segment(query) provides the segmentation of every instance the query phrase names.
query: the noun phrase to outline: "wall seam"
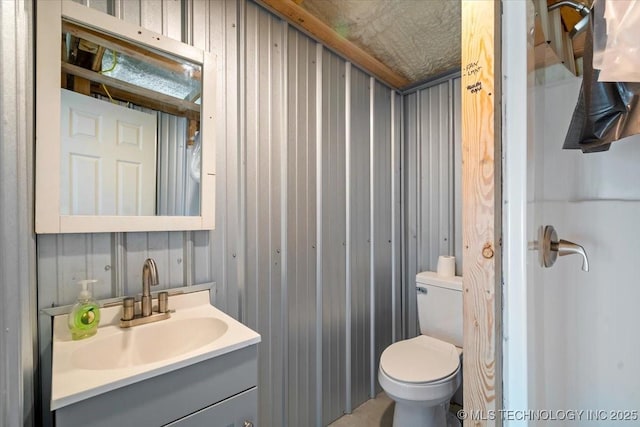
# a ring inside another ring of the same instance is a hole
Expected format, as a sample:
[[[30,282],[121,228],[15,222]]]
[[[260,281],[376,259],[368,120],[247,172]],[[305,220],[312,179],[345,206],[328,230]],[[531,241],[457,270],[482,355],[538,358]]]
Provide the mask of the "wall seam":
[[[246,104],[246,64],[247,60],[246,37],[246,0],[237,0],[238,8],[239,44],[241,53],[238,57],[239,64],[239,75],[238,82],[240,97],[240,102],[238,103],[239,123],[239,143],[240,159],[239,163],[240,167],[239,176],[240,183],[239,188],[240,195],[239,199],[240,217],[238,257],[238,317],[242,323],[247,324],[247,311],[246,266],[247,251],[246,238],[246,223],[247,219],[246,214],[247,183],[246,168],[246,147],[247,143],[246,114],[247,109]]]
[[[351,117],[351,63],[346,61],[345,66],[345,209],[346,241],[345,264],[345,341],[345,373],[346,377],[345,386],[345,413],[352,413],[351,390],[352,386],[351,381],[351,272],[351,226],[350,222],[351,216],[350,199],[351,195],[350,180],[351,168],[350,164],[351,160],[351,127],[350,123]]]
[[[322,365],[323,345],[322,341],[323,335],[323,271],[322,267],[323,243],[322,235],[323,231],[322,210],[323,182],[322,184],[323,175],[322,170],[323,165],[322,156],[323,139],[322,126],[323,121],[322,110],[322,93],[323,87],[322,83],[323,75],[323,45],[317,42],[316,47],[316,134],[316,233],[316,302],[317,306],[316,311],[316,321],[317,325],[316,336],[316,424],[318,427],[322,426],[323,404],[322,394],[323,386]]]
[[[447,116],[448,135],[447,139],[449,148],[448,153],[448,185],[447,192],[449,196],[448,205],[449,211],[448,218],[448,235],[449,251],[447,255],[455,255],[455,210],[454,181],[455,172],[454,157],[455,149],[453,145],[454,141],[454,119],[453,86],[453,79],[448,80],[448,103]]]
[[[282,53],[283,71],[282,75],[283,93],[282,103],[283,105],[282,124],[283,134],[282,132],[281,157],[281,170],[280,183],[282,192],[281,197],[281,228],[280,232],[281,246],[280,256],[281,274],[281,316],[280,329],[283,333],[282,342],[282,359],[281,368],[283,373],[281,383],[284,398],[281,410],[281,418],[283,421],[283,427],[287,427],[289,423],[288,416],[288,388],[288,324],[287,320],[289,311],[288,306],[288,246],[287,235],[288,213],[288,188],[287,184],[288,176],[288,139],[289,123],[288,119],[289,111],[288,107],[289,85],[289,80],[288,67],[286,63],[289,53],[288,35],[289,27],[287,23],[283,20],[283,40]]]
[[[397,272],[396,257],[396,220],[396,179],[395,175],[396,149],[396,122],[395,124],[396,107],[395,90],[389,90],[390,100],[390,114],[391,134],[390,171],[391,189],[390,193],[391,215],[390,217],[391,223],[391,298],[392,332],[391,337],[391,342],[394,343],[397,341],[396,331],[397,327],[397,306],[397,296],[396,292],[397,286],[396,276]]]
[[[374,172],[375,168],[374,162],[375,158],[374,152],[375,146],[375,79],[370,76],[369,81],[369,165],[369,204],[370,216],[369,239],[369,256],[370,260],[369,271],[370,275],[369,280],[370,291],[369,300],[370,308],[369,312],[370,330],[369,357],[370,361],[369,396],[375,398],[375,381],[376,377],[375,372],[375,338],[376,334],[375,321],[376,308],[375,301],[376,290],[375,271],[375,247],[376,243],[375,236],[375,176]]]

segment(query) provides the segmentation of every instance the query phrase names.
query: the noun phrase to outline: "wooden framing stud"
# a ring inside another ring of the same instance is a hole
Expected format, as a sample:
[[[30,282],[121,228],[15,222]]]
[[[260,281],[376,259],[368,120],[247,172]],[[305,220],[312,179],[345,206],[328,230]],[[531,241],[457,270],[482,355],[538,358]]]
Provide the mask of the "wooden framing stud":
[[[462,0],[462,157],[463,164],[462,181],[463,200],[462,204],[464,336],[463,340],[464,356],[463,376],[464,392],[464,408],[467,413],[475,415],[465,420],[464,426],[502,425],[500,419],[490,420],[489,413],[502,409],[501,306],[501,247],[500,243],[501,223],[501,133],[500,124],[501,114],[500,3],[492,0]]]
[[[90,87],[91,83],[88,79],[77,76],[74,76],[73,83],[73,89],[74,91],[84,95],[90,95],[91,93],[91,89]]]
[[[188,119],[187,140],[187,145],[191,146],[192,145],[194,144],[195,140],[195,134],[199,129],[199,121],[191,119],[189,121]]]

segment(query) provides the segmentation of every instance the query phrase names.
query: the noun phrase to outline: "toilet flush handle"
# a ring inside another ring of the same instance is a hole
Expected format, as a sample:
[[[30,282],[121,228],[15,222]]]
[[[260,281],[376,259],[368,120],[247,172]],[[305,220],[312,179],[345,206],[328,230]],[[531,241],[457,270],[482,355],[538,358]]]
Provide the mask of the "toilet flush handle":
[[[542,235],[541,259],[543,267],[549,267],[553,266],[558,256],[563,256],[567,255],[578,254],[582,256],[582,271],[589,272],[589,264],[586,252],[582,246],[562,239],[558,239],[557,234],[553,226],[544,226],[544,229]]]

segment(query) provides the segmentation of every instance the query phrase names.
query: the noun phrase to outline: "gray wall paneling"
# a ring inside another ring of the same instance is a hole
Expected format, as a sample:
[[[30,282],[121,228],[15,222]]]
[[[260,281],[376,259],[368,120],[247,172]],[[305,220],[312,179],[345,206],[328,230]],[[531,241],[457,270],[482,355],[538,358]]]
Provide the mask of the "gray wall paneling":
[[[240,132],[239,40],[240,34],[239,24],[240,2],[235,1],[192,1],[193,31],[192,39],[199,47],[214,51],[217,56],[217,78],[216,95],[218,124],[216,131],[217,184],[216,193],[216,229],[210,233],[195,233],[193,262],[195,283],[200,283],[210,277],[217,283],[217,305],[235,318],[239,317],[239,291],[241,287],[241,267],[239,260],[242,255],[241,230],[241,217],[240,179],[242,159],[241,155]]]
[[[403,338],[402,319],[404,318],[401,304],[402,298],[403,268],[402,261],[403,233],[403,211],[402,207],[404,202],[402,195],[402,154],[404,145],[403,138],[403,107],[402,96],[394,92],[392,96],[392,131],[391,135],[392,155],[390,160],[392,172],[391,178],[392,190],[391,194],[392,218],[392,241],[391,245],[392,255],[391,263],[392,271],[391,293],[392,303],[392,343]]]
[[[347,202],[350,208],[347,220],[350,224],[347,248],[349,252],[349,275],[351,299],[350,308],[351,333],[350,337],[351,355],[351,407],[354,408],[368,399],[370,394],[371,372],[370,348],[371,344],[371,294],[370,257],[371,251],[370,158],[371,149],[370,144],[370,81],[367,75],[355,67],[350,67],[350,75],[348,91],[350,91],[348,118],[350,125],[348,162],[349,166]]]
[[[36,368],[36,272],[33,212],[33,104],[29,101],[33,96],[33,37],[33,6],[31,1],[1,1],[0,6],[0,127],[2,133],[0,140],[0,358],[0,425],[10,427],[35,424],[35,389],[37,385],[33,374]]]
[[[372,162],[371,166],[372,174],[371,202],[372,206],[372,263],[371,267],[372,273],[373,304],[372,319],[372,339],[374,346],[372,353],[371,395],[382,391],[377,380],[377,375],[381,352],[393,342],[393,314],[392,301],[393,285],[392,270],[393,266],[392,249],[392,184],[393,164],[391,163],[393,146],[392,141],[392,105],[395,96],[387,87],[372,79],[373,90],[372,117]]]
[[[403,114],[404,142],[402,162],[403,171],[402,180],[403,197],[404,201],[402,205],[402,228],[404,235],[402,249],[402,288],[401,292],[402,320],[402,337],[412,337],[417,335],[417,321],[416,301],[415,287],[411,285],[415,280],[415,275],[418,270],[417,261],[418,227],[417,214],[418,193],[417,178],[419,169],[418,156],[418,125],[419,121],[418,94],[414,93],[403,96]]]
[[[286,112],[284,90],[285,67],[283,50],[287,35],[287,24],[252,3],[247,3],[245,19],[246,30],[245,43],[246,77],[244,127],[246,131],[246,264],[246,315],[244,319],[249,326],[257,330],[262,336],[262,342],[259,348],[259,419],[268,421],[269,425],[284,425],[283,361],[284,357],[282,317],[284,310],[282,303],[283,282],[282,255],[283,238],[282,233],[283,223],[282,199],[286,191],[282,184],[282,174],[287,172],[282,154],[286,139],[283,121]]]
[[[322,201],[322,253],[322,336],[323,406],[322,411],[325,424],[343,414],[346,409],[346,281],[346,188],[345,179],[346,163],[345,142],[346,136],[345,87],[345,61],[327,50],[322,51]]]
[[[142,263],[149,255],[157,259],[164,288],[214,281],[218,284],[212,303],[261,332],[263,340],[259,347],[260,419],[263,426],[325,425],[377,393],[377,363],[382,349],[401,335],[400,229],[401,96],[248,0],[165,0],[152,2],[133,0],[87,0],[83,3],[119,18],[214,52],[217,56],[216,117],[217,178],[216,201],[217,229],[211,232],[117,233],[37,236],[39,308],[72,303],[78,293],[73,282],[86,276],[101,279],[94,292],[100,298],[138,293]],[[40,315],[39,329],[45,423],[48,415],[51,320]],[[24,104],[31,111],[31,100]]]
[[[463,250],[462,241],[462,152],[461,129],[462,124],[461,99],[461,79],[456,77],[453,81],[453,97],[450,103],[450,110],[452,110],[453,120],[453,191],[450,203],[450,213],[453,217],[453,231],[454,237],[452,254],[455,255],[457,261],[456,268],[456,275],[462,275],[462,254]]]
[[[157,115],[159,134],[157,149],[158,162],[156,200],[158,211],[163,215],[183,215],[190,213],[186,211],[187,205],[187,183],[190,179],[187,174],[188,162],[186,143],[186,119],[162,113]]]
[[[402,306],[404,335],[409,338],[419,333],[418,327],[415,286],[415,276],[419,271],[436,271],[438,255],[455,255],[457,260],[456,271],[459,276],[462,270],[461,215],[461,157],[460,134],[461,119],[460,110],[460,78],[450,77],[426,85],[404,96],[403,112],[404,116],[403,187],[404,204],[403,221],[404,238],[403,249],[403,292]]]
[[[285,356],[286,364],[289,368],[285,387],[288,398],[285,403],[289,422],[293,425],[315,425],[318,414],[316,404],[318,395],[316,387],[318,367],[322,359],[316,344],[318,338],[317,317],[320,312],[316,293],[318,285],[317,276],[317,254],[318,248],[317,233],[317,136],[316,132],[317,108],[317,44],[296,30],[289,27],[287,37],[288,56],[287,61],[287,157],[286,228],[287,232],[286,249],[286,295],[288,316],[284,319],[288,352]]]

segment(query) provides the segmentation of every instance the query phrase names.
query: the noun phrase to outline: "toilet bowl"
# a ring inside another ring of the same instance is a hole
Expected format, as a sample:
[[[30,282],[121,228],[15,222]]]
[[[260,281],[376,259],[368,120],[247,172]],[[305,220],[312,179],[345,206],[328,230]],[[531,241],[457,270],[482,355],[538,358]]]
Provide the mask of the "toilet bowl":
[[[395,401],[393,426],[455,426],[457,421],[448,416],[449,401],[461,384],[462,379],[460,359],[460,350],[453,345],[437,339],[423,335],[412,339],[398,342],[385,349],[381,357],[378,377],[380,384],[390,398]]]
[[[453,344],[462,345],[462,281],[460,277],[442,278],[431,272],[424,272],[417,275],[418,307],[421,335],[413,338],[397,342],[386,348],[381,355],[378,376],[379,383],[388,396],[395,401],[393,426],[448,427],[460,426],[458,419],[448,411],[449,401],[462,384],[462,349]]]

